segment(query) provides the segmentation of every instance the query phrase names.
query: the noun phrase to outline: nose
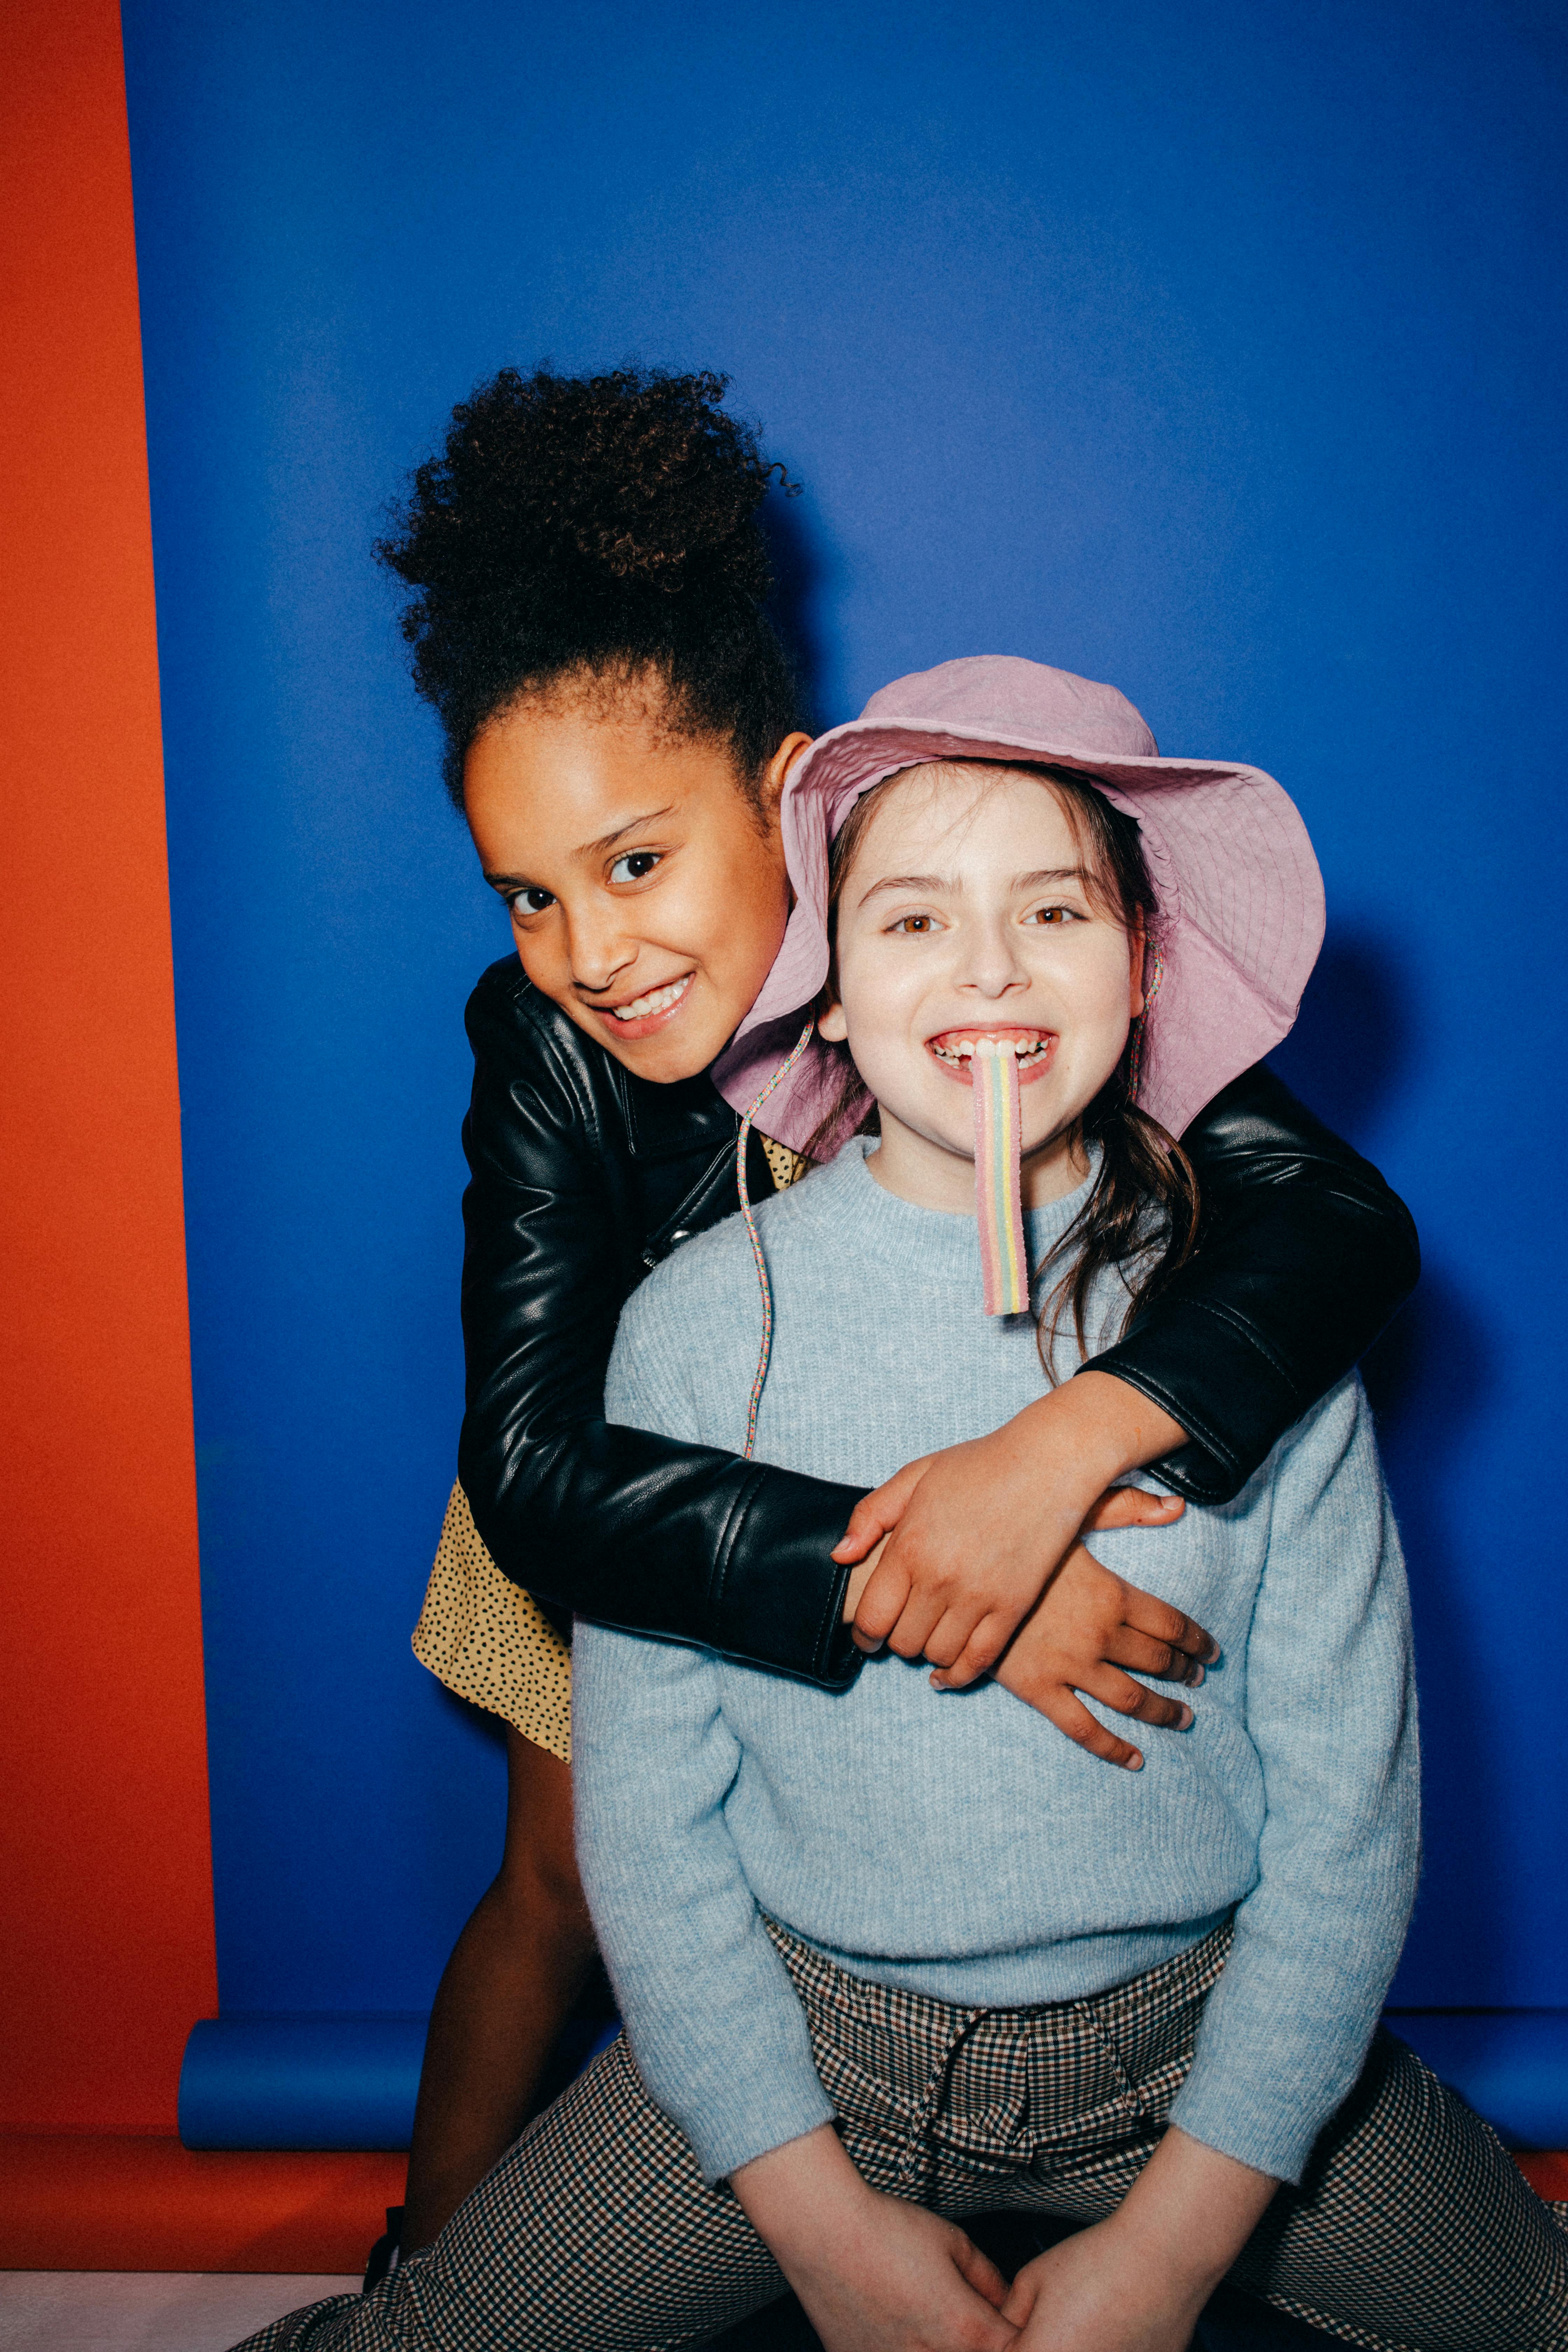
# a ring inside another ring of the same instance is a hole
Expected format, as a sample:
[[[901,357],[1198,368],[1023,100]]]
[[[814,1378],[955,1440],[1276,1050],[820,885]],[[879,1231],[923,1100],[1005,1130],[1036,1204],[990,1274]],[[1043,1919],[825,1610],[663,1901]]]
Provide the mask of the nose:
[[[1029,979],[1019,956],[1016,931],[1007,917],[999,915],[967,928],[958,976],[959,985],[989,1003],[998,1000],[1013,991],[1026,986]]]
[[[636,961],[637,942],[626,938],[622,928],[622,909],[613,901],[607,899],[567,910],[567,959],[574,985],[588,994],[603,993]]]

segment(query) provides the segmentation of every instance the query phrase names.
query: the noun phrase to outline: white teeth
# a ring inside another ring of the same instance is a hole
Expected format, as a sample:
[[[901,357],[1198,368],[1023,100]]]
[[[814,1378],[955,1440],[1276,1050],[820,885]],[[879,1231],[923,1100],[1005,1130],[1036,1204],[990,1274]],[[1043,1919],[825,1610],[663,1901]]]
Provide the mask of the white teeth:
[[[942,1058],[953,1062],[973,1057],[977,1052],[987,1051],[1015,1055],[1020,1062],[1031,1059],[1042,1053],[1049,1041],[1047,1036],[1038,1034],[1032,1037],[1016,1035],[950,1038],[941,1045],[933,1045],[932,1050]]]
[[[626,1005],[610,1008],[617,1020],[627,1022],[666,1010],[679,1001],[689,986],[693,975],[689,972],[679,981],[647,993]]]

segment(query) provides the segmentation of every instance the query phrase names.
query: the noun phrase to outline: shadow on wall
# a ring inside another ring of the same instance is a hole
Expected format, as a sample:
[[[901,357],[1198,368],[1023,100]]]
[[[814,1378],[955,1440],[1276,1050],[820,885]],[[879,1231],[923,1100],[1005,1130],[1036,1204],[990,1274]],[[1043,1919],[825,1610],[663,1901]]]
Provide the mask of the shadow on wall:
[[[823,613],[831,564],[801,499],[791,499],[775,488],[763,502],[759,518],[775,577],[767,610],[794,667],[798,682],[804,726],[816,733],[831,722],[824,706],[827,671],[826,634]]]
[[[1426,1261],[1415,1295],[1369,1353],[1363,1369],[1406,1552],[1415,1613],[1426,1737],[1424,1769],[1429,1810],[1446,1824],[1443,1845],[1428,1852],[1407,1961],[1408,2001],[1422,2000],[1422,1918],[1441,1906],[1447,1981],[1496,1979],[1496,1953],[1488,1949],[1499,1908],[1488,1898],[1506,1865],[1497,1829],[1509,1799],[1485,1709],[1476,1706],[1473,1572],[1461,1556],[1449,1523],[1458,1500],[1456,1471],[1472,1437],[1494,1374],[1489,1334],[1472,1299],[1444,1265]],[[1394,950],[1370,934],[1331,930],[1292,1034],[1269,1058],[1270,1066],[1310,1108],[1355,1145],[1375,1129],[1404,1086],[1414,1028]]]
[[[1390,947],[1368,934],[1331,929],[1291,1034],[1269,1057],[1270,1066],[1319,1116],[1358,1147],[1392,1097],[1402,1091],[1412,1032],[1395,956]]]

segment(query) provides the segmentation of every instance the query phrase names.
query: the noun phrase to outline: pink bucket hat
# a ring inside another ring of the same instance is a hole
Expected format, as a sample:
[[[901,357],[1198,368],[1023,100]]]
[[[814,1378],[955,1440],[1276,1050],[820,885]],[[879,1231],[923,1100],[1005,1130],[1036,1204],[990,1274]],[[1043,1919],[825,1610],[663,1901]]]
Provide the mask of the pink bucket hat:
[[[712,1073],[720,1090],[737,1109],[747,1109],[787,1054],[828,973],[827,847],[858,796],[884,778],[925,761],[1049,763],[1079,771],[1138,824],[1162,915],[1163,980],[1148,1008],[1139,1091],[1141,1104],[1175,1136],[1216,1092],[1288,1034],[1324,935],[1321,875],[1301,817],[1280,785],[1257,767],[1160,757],[1152,731],[1119,690],[1022,657],[984,656],[955,660],[896,681],[871,697],[859,719],[825,732],[796,762],[784,785],[780,818],[787,867],[796,900],[782,947],[754,1006]],[[777,1140],[803,1149],[826,1109],[837,1063],[815,1043],[773,1092],[762,1123]]]

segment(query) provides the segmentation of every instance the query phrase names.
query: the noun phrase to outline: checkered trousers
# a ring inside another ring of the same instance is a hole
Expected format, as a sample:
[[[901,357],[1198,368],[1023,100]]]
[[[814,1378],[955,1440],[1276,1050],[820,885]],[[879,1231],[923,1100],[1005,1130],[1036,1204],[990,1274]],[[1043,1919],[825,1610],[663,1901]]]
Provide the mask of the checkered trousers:
[[[731,2195],[706,2187],[686,2139],[647,2097],[623,2036],[524,2134],[427,2251],[415,2256],[369,2297],[336,2299],[289,2315],[238,2348],[243,2352],[663,2352],[707,2341],[784,2292],[784,2278]],[[1205,1999],[1226,1963],[1228,1926],[1172,1960],[1095,1999],[1012,2011],[964,2008],[863,1982],[774,1927],[770,1929],[807,2014],[817,2064],[849,2155],[870,2185],[953,2216],[1021,2208],[1089,2223],[1114,2210],[1153,2149],[1190,2063]],[[1280,2190],[1232,2274],[1235,2284],[1342,2341],[1377,2352],[1568,2352],[1568,2226],[1527,2187],[1494,2136],[1397,2042],[1380,2033],[1355,2092],[1323,2136],[1304,2185]]]

